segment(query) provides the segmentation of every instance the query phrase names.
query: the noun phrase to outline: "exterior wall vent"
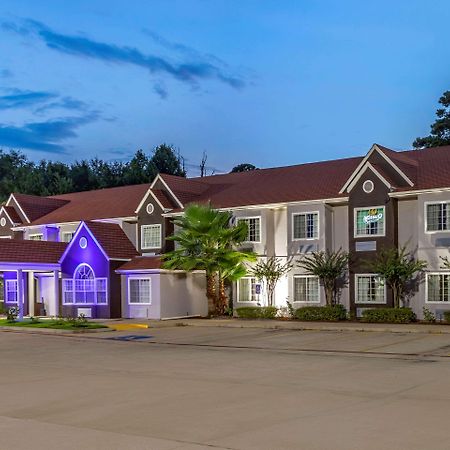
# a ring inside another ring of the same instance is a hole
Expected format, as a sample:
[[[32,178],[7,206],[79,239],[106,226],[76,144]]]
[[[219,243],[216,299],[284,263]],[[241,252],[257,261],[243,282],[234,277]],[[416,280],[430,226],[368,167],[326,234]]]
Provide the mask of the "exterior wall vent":
[[[376,251],[377,248],[376,241],[363,241],[361,242],[356,242],[355,245],[355,251],[357,252],[370,251]]]

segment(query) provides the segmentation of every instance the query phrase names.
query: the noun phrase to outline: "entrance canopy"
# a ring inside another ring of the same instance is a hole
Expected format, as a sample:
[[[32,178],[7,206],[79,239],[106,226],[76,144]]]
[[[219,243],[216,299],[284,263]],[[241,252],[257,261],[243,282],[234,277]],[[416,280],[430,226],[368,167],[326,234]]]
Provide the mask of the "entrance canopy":
[[[56,270],[60,268],[60,260],[67,246],[67,243],[43,241],[17,240],[10,239],[0,239],[0,271],[31,270],[35,271],[44,270]]]

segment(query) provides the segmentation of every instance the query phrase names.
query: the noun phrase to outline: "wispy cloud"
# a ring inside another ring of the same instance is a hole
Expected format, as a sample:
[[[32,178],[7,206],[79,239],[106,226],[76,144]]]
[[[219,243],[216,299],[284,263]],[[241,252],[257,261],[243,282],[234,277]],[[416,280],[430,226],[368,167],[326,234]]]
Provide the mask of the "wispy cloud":
[[[100,117],[95,113],[90,113],[80,117],[68,117],[39,122],[28,123],[19,127],[0,124],[0,146],[23,149],[44,151],[52,153],[65,153],[66,150],[62,142],[68,139],[77,137],[76,130],[80,127],[95,121]]]
[[[168,92],[163,83],[159,82],[157,83],[155,83],[153,87],[154,92],[162,99],[166,99],[168,96]]]
[[[76,36],[59,33],[39,22],[31,20],[26,20],[21,24],[3,22],[2,27],[9,31],[13,31],[22,35],[35,35],[46,44],[48,48],[70,55],[113,63],[133,65],[144,69],[155,75],[168,75],[182,82],[198,87],[200,81],[209,79],[219,81],[237,89],[243,88],[246,84],[243,77],[234,73],[218,64],[214,64],[210,59],[196,57],[194,61],[174,62],[168,58],[142,52],[138,49],[133,47],[115,45],[97,41],[83,36]],[[167,48],[173,46],[186,53],[193,50],[176,44],[172,44],[159,38],[160,42]]]
[[[37,91],[26,91],[17,89],[13,89],[11,94],[0,96],[0,110],[18,108],[25,108],[48,102],[48,101],[57,97],[57,95],[53,93],[49,92]]]
[[[0,78],[8,78],[12,77],[13,74],[12,73],[9,69],[0,69]]]

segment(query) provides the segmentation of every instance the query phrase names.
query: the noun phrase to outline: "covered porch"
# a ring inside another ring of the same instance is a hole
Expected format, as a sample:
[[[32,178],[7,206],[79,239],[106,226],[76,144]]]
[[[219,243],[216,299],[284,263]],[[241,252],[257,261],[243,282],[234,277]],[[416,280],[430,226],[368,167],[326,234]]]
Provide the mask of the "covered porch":
[[[68,244],[53,242],[10,240],[1,240],[0,245],[0,275],[3,280],[3,306],[5,310],[14,307],[18,308],[19,317],[28,316],[59,316],[61,308],[60,258]]]

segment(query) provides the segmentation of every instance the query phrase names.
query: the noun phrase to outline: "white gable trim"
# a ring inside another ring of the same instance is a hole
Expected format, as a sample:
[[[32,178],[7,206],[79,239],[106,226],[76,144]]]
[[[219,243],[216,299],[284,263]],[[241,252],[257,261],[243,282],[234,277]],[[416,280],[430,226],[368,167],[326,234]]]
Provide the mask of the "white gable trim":
[[[183,205],[170,188],[161,176],[158,174],[155,178],[150,187],[151,190],[159,179],[162,183],[167,189],[176,201],[178,204],[180,208],[181,208],[185,207]]]
[[[363,159],[348,179],[342,188],[339,193],[342,194],[347,190],[348,191],[349,185],[353,182],[355,177],[359,174],[360,170],[364,167],[371,155],[376,151],[385,159],[404,180],[412,187],[414,185],[404,172],[400,170],[396,164],[386,155],[384,153],[375,143],[368,153]]]
[[[110,260],[109,256],[108,256],[91,231],[88,226],[84,221],[81,221],[75,233],[59,261],[59,264],[63,264],[62,263],[73,245],[75,245],[76,239],[80,233],[83,228],[85,228],[90,236],[96,244],[103,254],[108,261]]]
[[[32,223],[31,222],[25,213],[21,206],[17,200],[14,196],[15,195],[11,194],[6,203],[6,206],[11,206],[9,205],[11,200],[12,199],[13,199],[18,207],[19,207],[20,211],[25,218],[28,223]]]
[[[373,165],[368,162],[362,167],[362,168],[358,174],[353,180],[350,184],[347,189],[347,192],[350,192],[355,186],[359,180],[364,174],[369,168],[390,190],[392,188],[391,184],[381,175],[379,171],[377,171]]]
[[[4,212],[6,216],[12,225],[16,224],[15,223],[11,218],[4,206],[3,205],[0,209],[0,215],[3,211]]]
[[[170,209],[164,207],[152,191],[152,188],[149,188],[148,190],[141,201],[135,212],[137,214],[146,202],[150,194],[163,211],[164,212],[170,211]]]

